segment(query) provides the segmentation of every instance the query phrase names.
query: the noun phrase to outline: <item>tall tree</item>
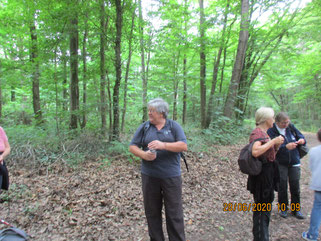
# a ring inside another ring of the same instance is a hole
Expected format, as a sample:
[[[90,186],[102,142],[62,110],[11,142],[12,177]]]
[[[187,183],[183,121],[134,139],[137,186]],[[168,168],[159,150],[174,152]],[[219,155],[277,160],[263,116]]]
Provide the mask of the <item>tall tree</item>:
[[[85,15],[85,19],[84,28],[85,26],[83,37],[82,55],[83,69],[83,104],[82,117],[81,128],[85,128],[87,123],[87,48],[88,28],[88,14],[86,11]]]
[[[199,0],[200,14],[200,65],[200,85],[201,111],[201,124],[202,128],[206,128],[206,63],[205,42],[205,19],[204,8],[204,4],[203,0]]]
[[[106,35],[108,20],[106,23],[105,2],[104,0],[100,0],[100,53],[100,108],[101,122],[102,134],[105,135],[106,133],[106,116],[107,112],[106,97],[106,82],[105,57]]]
[[[131,25],[130,32],[128,40],[128,57],[126,66],[126,70],[124,84],[124,91],[123,104],[123,108],[121,122],[121,131],[125,130],[124,129],[125,119],[127,107],[127,95],[128,81],[130,66],[132,54],[132,46],[133,34],[135,18],[136,14],[135,15],[136,7],[136,1],[132,10]]]
[[[120,0],[115,0],[116,8],[116,30],[115,51],[115,62],[116,78],[114,87],[113,92],[113,112],[114,116],[113,121],[113,129],[112,140],[119,140],[120,129],[119,126],[119,91],[121,80],[121,48],[122,26],[122,14],[123,16],[122,7],[122,1]]]
[[[184,31],[183,29],[185,38],[184,41],[184,45],[185,49],[183,59],[183,104],[182,123],[184,124],[186,123],[187,109],[187,56],[186,52],[185,52],[188,46],[188,39],[187,41],[188,35],[188,30],[187,26],[188,18],[188,5],[187,0],[185,0],[184,3]]]
[[[139,6],[139,33],[140,45],[141,65],[141,75],[143,86],[143,105],[142,109],[143,111],[143,115],[142,120],[145,121],[147,120],[147,81],[146,77],[145,60],[145,53],[144,48],[145,50],[144,37],[143,17],[142,12],[142,1],[140,0],[138,0]]]
[[[177,52],[179,53],[174,54],[173,59],[173,95],[173,120],[177,120],[177,114],[178,90],[179,81],[178,74],[179,65],[180,57],[180,51]]]
[[[212,85],[210,94],[208,102],[208,106],[206,118],[206,123],[205,127],[207,128],[209,127],[212,120],[214,105],[214,96],[216,88],[217,83],[217,79],[221,57],[223,50],[225,46],[225,36],[227,25],[227,19],[229,8],[229,0],[228,0],[225,9],[224,13],[223,28],[218,53],[214,60],[213,74],[212,79]]]
[[[70,118],[70,127],[71,129],[75,129],[77,128],[79,104],[79,90],[78,67],[78,47],[79,43],[78,22],[78,15],[77,11],[74,11],[70,21],[70,71],[71,75],[70,82],[70,102],[71,104],[70,109],[71,113]]]
[[[231,118],[234,112],[234,106],[238,88],[242,72],[245,57],[247,46],[249,35],[249,0],[242,0],[241,11],[241,25],[239,35],[239,41],[238,45],[236,58],[234,64],[233,70],[228,93],[224,108],[224,116]]]
[[[66,87],[68,82],[67,79],[67,72],[68,74],[67,65],[67,60],[66,51],[64,50],[62,50],[62,64],[63,68],[62,73],[62,90],[63,106],[63,110],[66,111],[68,110],[68,89]]]
[[[30,61],[32,64],[32,85],[33,103],[33,107],[35,118],[39,125],[42,121],[42,114],[40,102],[39,80],[40,75],[39,68],[38,48],[38,44],[37,40],[38,38],[36,29],[35,18],[35,13],[33,9],[32,11],[32,15],[30,23],[31,48],[30,51]]]
[[[268,61],[278,50],[283,38],[288,34],[289,30],[295,26],[300,19],[297,19],[298,7],[294,12],[290,14],[289,13],[293,7],[290,3],[282,14],[278,15],[277,19],[274,23],[270,20],[271,27],[266,31],[260,29],[256,30],[252,30],[249,38],[247,50],[244,64],[243,69],[240,80],[238,91],[238,97],[236,103],[236,109],[237,107],[236,116],[238,119],[242,119],[246,109],[250,88],[254,81],[262,70],[264,66]],[[252,6],[250,17],[253,11]]]

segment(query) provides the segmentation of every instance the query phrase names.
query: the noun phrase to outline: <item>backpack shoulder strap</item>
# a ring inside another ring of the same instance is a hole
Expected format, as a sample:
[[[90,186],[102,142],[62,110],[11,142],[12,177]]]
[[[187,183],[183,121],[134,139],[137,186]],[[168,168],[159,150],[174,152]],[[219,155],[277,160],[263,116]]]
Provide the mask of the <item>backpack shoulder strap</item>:
[[[173,133],[176,138],[176,130],[173,129],[173,123],[174,121],[170,119],[167,119],[169,122],[171,132]],[[185,155],[184,156],[183,152],[178,153],[180,154],[180,156],[183,160],[185,164],[187,171],[189,172],[188,164],[186,160]]]
[[[150,122],[148,121],[147,121],[143,123],[142,134],[141,143],[142,147],[145,139],[145,136],[147,132],[147,130],[148,130],[150,126]]]
[[[259,138],[255,139],[250,143],[253,143],[257,141],[260,141],[268,139],[267,137],[265,138]]]

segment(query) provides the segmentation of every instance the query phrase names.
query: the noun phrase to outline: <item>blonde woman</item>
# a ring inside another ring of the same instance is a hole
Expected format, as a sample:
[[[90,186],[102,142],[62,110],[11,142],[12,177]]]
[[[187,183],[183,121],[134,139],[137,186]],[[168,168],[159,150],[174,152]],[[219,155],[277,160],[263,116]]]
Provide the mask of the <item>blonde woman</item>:
[[[279,176],[277,163],[275,161],[276,153],[279,147],[284,141],[284,139],[281,135],[271,140],[266,131],[273,126],[274,120],[274,112],[272,108],[266,107],[262,107],[257,110],[255,115],[256,127],[252,132],[249,139],[250,143],[255,141],[252,151],[252,156],[259,158],[259,160],[263,162],[262,171],[258,176],[249,176],[247,185],[247,189],[253,194],[254,202],[252,210],[253,210],[253,231],[254,241],[265,241],[269,240],[269,226],[272,203],[274,199],[274,191],[276,188],[279,181]]]

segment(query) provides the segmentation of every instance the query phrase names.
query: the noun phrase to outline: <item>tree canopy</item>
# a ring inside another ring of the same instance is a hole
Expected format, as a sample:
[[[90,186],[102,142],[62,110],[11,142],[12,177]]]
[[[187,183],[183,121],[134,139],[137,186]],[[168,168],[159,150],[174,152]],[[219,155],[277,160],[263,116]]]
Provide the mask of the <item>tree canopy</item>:
[[[288,111],[294,120],[311,128],[318,125],[321,99],[321,44],[321,5],[318,0],[303,4],[298,1],[265,1],[257,0],[249,1],[246,10],[243,1],[228,0],[224,1],[163,0],[159,1],[113,0],[85,1],[11,0],[0,2],[0,110],[1,121],[17,124],[41,125],[48,122],[55,123],[56,131],[65,128],[75,129],[100,128],[102,134],[108,136],[110,140],[118,140],[129,123],[146,120],[146,102],[152,98],[161,97],[169,102],[171,109],[171,118],[187,123],[198,123],[203,128],[209,128],[215,119],[224,116],[229,120],[242,120],[253,117],[253,112],[262,105],[271,106],[277,111]],[[249,36],[242,39],[244,44],[240,46],[242,32]]]

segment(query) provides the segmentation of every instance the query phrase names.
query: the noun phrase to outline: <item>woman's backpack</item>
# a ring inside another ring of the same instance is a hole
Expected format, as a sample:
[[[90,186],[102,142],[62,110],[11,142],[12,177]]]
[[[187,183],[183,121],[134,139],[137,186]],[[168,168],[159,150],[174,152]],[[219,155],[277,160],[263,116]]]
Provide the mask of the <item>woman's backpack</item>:
[[[238,160],[238,164],[240,169],[242,173],[255,176],[256,175],[260,174],[262,169],[262,161],[252,155],[252,149],[255,142],[258,141],[266,139],[267,138],[259,138],[248,144],[243,147],[240,152]]]

